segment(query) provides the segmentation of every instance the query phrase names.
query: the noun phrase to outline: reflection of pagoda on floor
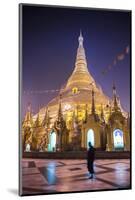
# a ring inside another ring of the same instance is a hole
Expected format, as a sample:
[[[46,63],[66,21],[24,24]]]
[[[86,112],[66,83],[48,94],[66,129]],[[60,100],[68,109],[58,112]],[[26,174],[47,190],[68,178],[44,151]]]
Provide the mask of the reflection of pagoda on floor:
[[[24,151],[63,151],[82,150],[86,150],[88,145],[88,141],[91,141],[95,148],[102,150],[110,151],[117,150],[130,150],[130,122],[129,115],[124,111],[123,111],[121,106],[120,101],[117,96],[116,91],[115,85],[113,85],[113,98],[112,100],[104,94],[100,86],[97,85],[94,79],[88,71],[87,64],[84,47],[83,46],[83,38],[81,32],[78,41],[79,39],[79,46],[77,51],[77,55],[74,69],[72,74],[68,80],[66,84],[61,90],[59,95],[50,102],[47,106],[40,109],[37,115],[33,116],[32,115],[30,106],[22,124],[23,148]]]

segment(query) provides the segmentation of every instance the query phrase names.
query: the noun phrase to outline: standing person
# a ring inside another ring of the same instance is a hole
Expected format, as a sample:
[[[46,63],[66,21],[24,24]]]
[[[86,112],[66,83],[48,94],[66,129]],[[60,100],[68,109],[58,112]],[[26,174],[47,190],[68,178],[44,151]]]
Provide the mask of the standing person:
[[[89,144],[88,142],[89,148],[87,154],[87,167],[90,174],[89,180],[90,179],[92,179],[94,174],[94,169],[93,165],[95,157],[95,149],[92,145],[90,141]]]

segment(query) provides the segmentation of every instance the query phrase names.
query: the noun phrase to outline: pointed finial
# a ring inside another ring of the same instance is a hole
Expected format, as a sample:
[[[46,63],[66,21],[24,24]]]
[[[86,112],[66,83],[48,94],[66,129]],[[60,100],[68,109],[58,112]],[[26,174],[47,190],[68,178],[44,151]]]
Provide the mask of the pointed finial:
[[[116,86],[114,81],[113,83],[113,88],[112,86],[113,90],[113,94],[116,95]]]
[[[113,108],[115,111],[120,110],[119,105],[118,97],[117,96],[116,91],[116,87],[114,81],[113,83]]]
[[[79,41],[79,45],[83,45],[83,38],[81,30],[80,29],[80,34],[78,40]]]
[[[27,108],[28,112],[31,112],[31,103],[29,101]]]
[[[62,117],[62,110],[61,106],[62,94],[60,92],[59,97],[59,102],[58,115],[58,119],[59,121]]]

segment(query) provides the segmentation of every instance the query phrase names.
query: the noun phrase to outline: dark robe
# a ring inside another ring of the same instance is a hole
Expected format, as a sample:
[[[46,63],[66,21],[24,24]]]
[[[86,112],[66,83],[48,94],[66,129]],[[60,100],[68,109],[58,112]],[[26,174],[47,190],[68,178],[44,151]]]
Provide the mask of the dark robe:
[[[92,175],[94,172],[93,163],[95,159],[95,148],[94,147],[90,147],[87,153],[87,166],[88,170]]]

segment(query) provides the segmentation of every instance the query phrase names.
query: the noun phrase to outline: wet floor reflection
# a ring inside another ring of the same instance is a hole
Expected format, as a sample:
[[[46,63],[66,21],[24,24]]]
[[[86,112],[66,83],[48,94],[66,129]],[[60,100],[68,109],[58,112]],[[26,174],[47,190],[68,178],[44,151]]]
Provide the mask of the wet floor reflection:
[[[47,180],[49,185],[53,185],[57,183],[57,177],[55,176],[56,172],[56,163],[52,162],[49,162],[47,166],[48,167],[41,168],[41,171],[43,175]]]
[[[124,159],[119,161],[120,160],[95,160],[95,178],[92,180],[90,180],[86,165],[83,160],[35,160],[24,160],[25,166],[23,169],[23,190],[27,193],[32,193],[37,192],[41,193],[41,191],[53,193],[56,191],[61,192],[81,191],[88,190],[88,191],[108,189],[126,188],[130,188],[130,164],[129,160]],[[27,161],[27,166],[26,164]]]

